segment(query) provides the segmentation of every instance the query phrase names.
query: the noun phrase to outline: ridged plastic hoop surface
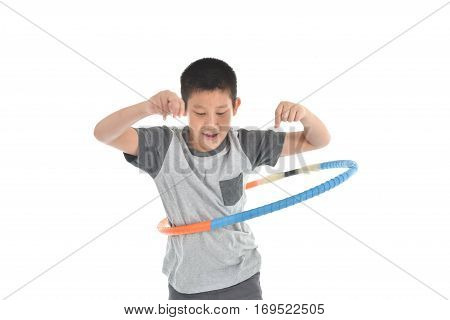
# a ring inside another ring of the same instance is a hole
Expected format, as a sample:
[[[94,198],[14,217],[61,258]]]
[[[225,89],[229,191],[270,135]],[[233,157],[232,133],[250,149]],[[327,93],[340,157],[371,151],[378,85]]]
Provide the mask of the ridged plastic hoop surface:
[[[348,170],[332,179],[300,193],[272,203],[246,211],[223,217],[182,226],[170,226],[166,217],[158,225],[158,230],[162,233],[168,235],[176,235],[189,234],[214,230],[225,226],[230,225],[261,216],[296,204],[311,198],[327,191],[337,186],[345,181],[356,172],[358,167],[355,161],[349,160],[337,160],[335,161],[326,162],[310,165],[289,171],[273,174],[263,178],[249,182],[245,185],[245,189],[247,189],[297,174],[306,172],[337,168],[348,168]]]

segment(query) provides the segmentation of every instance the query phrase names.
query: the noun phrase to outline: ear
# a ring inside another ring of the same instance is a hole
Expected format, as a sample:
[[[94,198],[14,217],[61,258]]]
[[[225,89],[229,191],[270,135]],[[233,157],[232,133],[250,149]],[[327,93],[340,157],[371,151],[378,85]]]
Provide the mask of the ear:
[[[234,107],[233,108],[233,116],[236,115],[238,109],[241,103],[241,99],[238,97],[237,96]]]

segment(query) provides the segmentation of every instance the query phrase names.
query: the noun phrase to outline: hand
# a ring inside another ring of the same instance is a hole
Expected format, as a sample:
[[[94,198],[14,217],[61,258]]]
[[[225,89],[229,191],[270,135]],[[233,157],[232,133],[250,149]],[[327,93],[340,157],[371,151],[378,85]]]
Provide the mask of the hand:
[[[286,121],[290,122],[295,121],[299,121],[305,117],[307,110],[304,106],[294,103],[286,101],[281,101],[275,111],[275,128],[279,127],[281,121]]]
[[[175,118],[176,117],[186,116],[186,112],[185,105],[184,101],[173,92],[168,90],[163,91],[159,92],[148,100],[150,104],[149,109],[152,114],[161,114],[164,120],[166,120],[167,115],[170,114]]]

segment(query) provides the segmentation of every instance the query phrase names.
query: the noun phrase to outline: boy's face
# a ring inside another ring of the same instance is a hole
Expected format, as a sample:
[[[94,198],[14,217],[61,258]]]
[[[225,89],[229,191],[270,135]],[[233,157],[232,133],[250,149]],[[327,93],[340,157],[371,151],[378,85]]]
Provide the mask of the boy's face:
[[[241,102],[239,97],[236,101],[234,108],[228,92],[217,89],[210,91],[202,91],[193,93],[189,98],[187,105],[187,113],[190,130],[190,143],[195,150],[203,152],[213,150],[219,146],[226,136],[230,127],[232,117],[236,114],[238,108]]]

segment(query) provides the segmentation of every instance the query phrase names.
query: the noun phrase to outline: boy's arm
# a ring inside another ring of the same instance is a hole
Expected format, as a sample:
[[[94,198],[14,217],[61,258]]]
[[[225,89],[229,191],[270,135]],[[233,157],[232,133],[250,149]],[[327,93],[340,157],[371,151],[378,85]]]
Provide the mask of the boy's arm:
[[[94,133],[95,138],[104,143],[112,146],[130,155],[137,156],[139,152],[139,133],[137,129],[130,126],[145,117],[156,114],[163,115],[164,121],[169,113],[174,117],[186,116],[186,111],[184,101],[173,92],[169,90],[163,90],[154,95],[150,99],[128,107],[123,108],[111,114],[103,119],[95,126]]]
[[[331,137],[326,127],[320,119],[304,106],[287,102],[282,102],[276,111],[275,123],[275,127],[279,127],[279,123],[282,121],[300,121],[304,127],[304,131],[288,132],[286,136],[280,156],[285,156],[292,155],[297,153],[309,151],[321,148],[327,145],[330,141]]]
[[[165,120],[169,113],[174,117],[186,115],[184,101],[173,92],[165,90],[158,93],[148,100],[128,107],[123,108],[111,114],[95,125],[94,134],[97,140],[121,150],[127,162],[150,174],[153,178],[157,176],[162,164],[172,137],[172,132],[170,128],[166,126],[159,126],[136,128],[130,126],[144,117],[156,114],[161,114]]]
[[[94,131],[94,135],[96,139],[104,143],[112,146],[126,153],[136,156],[138,151],[138,136],[137,131],[130,126],[143,118],[144,118],[153,114],[149,101],[143,101],[143,102],[127,107],[121,109],[109,115],[96,124]]]

